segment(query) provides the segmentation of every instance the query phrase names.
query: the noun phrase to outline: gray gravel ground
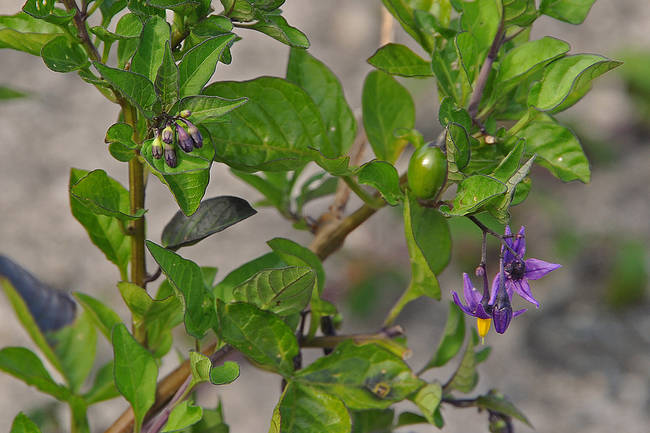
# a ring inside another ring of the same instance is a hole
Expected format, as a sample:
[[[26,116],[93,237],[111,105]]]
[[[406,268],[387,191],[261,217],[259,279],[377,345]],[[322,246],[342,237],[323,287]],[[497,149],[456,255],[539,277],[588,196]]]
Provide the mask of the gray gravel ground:
[[[85,232],[69,213],[67,185],[70,167],[102,168],[126,184],[126,168],[109,157],[103,144],[104,130],[116,119],[117,109],[75,75],[50,72],[39,58],[3,49],[0,59],[0,84],[31,92],[29,98],[0,105],[0,252],[33,269],[44,281],[68,290],[83,291],[118,305],[114,283],[120,276],[88,240]],[[481,367],[480,392],[496,386],[521,406],[539,432],[596,433],[617,431],[629,433],[648,432],[650,423],[650,322],[647,302],[621,317],[602,312],[593,301],[584,302],[590,283],[574,269],[565,268],[534,286],[544,308],[519,318],[505,337],[489,336],[494,355]],[[647,139],[610,167],[595,170],[591,185],[545,182],[545,193],[553,193],[565,208],[557,222],[596,236],[611,236],[622,231],[648,245],[650,241],[648,186],[650,182],[650,150]],[[359,108],[362,81],[370,67],[363,61],[377,49],[379,15],[378,1],[287,1],[286,19],[306,32],[312,42],[311,52],[330,66],[341,79],[353,109]],[[543,18],[535,25],[534,36],[550,35],[570,41],[574,51],[595,52],[613,57],[619,48],[629,45],[650,48],[650,8],[646,0],[599,0],[584,25],[572,26]],[[193,260],[220,267],[220,275],[267,250],[265,241],[277,235],[308,243],[309,234],[296,232],[272,210],[260,209],[259,215],[183,253]],[[278,378],[244,364],[241,378],[220,393],[232,433],[265,432],[280,388]],[[396,263],[408,269],[401,229],[385,230],[394,226],[395,217],[385,210],[349,237],[345,250],[327,263],[334,286],[345,286],[344,276],[336,273],[351,259],[368,256],[380,262]],[[633,112],[615,75],[598,80],[593,91],[573,111],[569,119],[585,126],[591,136],[611,137]],[[233,48],[233,65],[218,67],[218,79],[248,79],[260,75],[284,75],[287,47],[251,32]],[[421,366],[436,343],[444,318],[446,305],[426,301],[408,308],[400,320],[409,333],[413,366]],[[11,420],[19,410],[43,404],[50,400],[6,375],[0,375],[0,431],[8,431]],[[542,218],[529,201],[530,209],[517,210],[514,221],[526,221],[534,256],[552,260],[553,251],[545,238],[556,230],[556,221]],[[167,190],[152,176],[146,203],[152,218],[148,220],[149,237],[156,241],[164,224],[177,210]],[[254,200],[258,194],[228,174],[226,167],[215,163],[207,196],[233,194]],[[418,124],[421,129],[433,134],[435,91],[431,81],[410,81],[406,84],[418,92]],[[445,409],[448,432],[486,431],[483,414],[468,410]],[[5,319],[0,334],[0,346],[25,345],[26,334],[18,325],[5,300],[1,300],[0,313]],[[102,431],[126,405],[116,401],[100,405],[91,412],[93,431]],[[440,280],[445,292],[460,285],[460,269],[448,269]],[[14,13],[23,4],[22,0],[2,0],[0,14]],[[345,330],[376,328],[381,320],[375,317],[371,324],[347,323]],[[316,216],[328,203],[317,202],[308,211]],[[102,342],[98,357],[108,357],[111,349]],[[205,391],[202,398],[216,402],[216,393]],[[396,41],[406,42],[404,34],[397,32]],[[430,426],[411,431],[435,431]],[[531,431],[519,424],[516,431]]]

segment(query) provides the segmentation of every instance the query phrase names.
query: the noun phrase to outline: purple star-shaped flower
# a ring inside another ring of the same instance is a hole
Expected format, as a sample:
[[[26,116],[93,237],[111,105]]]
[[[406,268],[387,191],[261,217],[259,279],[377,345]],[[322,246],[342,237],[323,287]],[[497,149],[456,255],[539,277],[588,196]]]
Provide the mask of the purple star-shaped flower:
[[[462,303],[458,295],[455,291],[452,291],[452,296],[456,304],[460,307],[462,311],[471,316],[481,319],[490,319],[491,317],[485,310],[482,303],[485,296],[473,287],[469,276],[467,273],[463,273],[464,298],[467,306]]]
[[[522,226],[518,234],[513,237],[506,237],[505,242],[511,247],[513,251],[502,246],[503,258],[504,262],[505,286],[509,299],[516,293],[539,308],[539,302],[533,297],[528,280],[536,280],[544,276],[554,270],[561,267],[561,265],[546,262],[535,258],[523,259],[526,251],[525,232],[524,226]],[[494,305],[497,296],[500,273],[497,273],[493,281],[492,290],[489,305]],[[509,226],[505,226],[505,236],[513,236]]]

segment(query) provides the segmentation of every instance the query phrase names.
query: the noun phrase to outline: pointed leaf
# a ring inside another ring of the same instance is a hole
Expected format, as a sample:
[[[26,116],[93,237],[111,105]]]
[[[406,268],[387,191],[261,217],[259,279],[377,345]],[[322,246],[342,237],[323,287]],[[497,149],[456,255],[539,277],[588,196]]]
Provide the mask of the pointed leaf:
[[[393,78],[389,75],[380,71],[372,71],[366,78],[363,89],[362,102],[364,127],[369,141],[377,158],[394,163],[407,143],[404,139],[396,137],[395,131],[402,128],[409,129],[414,128],[415,116],[415,110],[413,101],[409,92]]]
[[[206,40],[193,48],[185,54],[179,65],[179,71],[180,93],[181,97],[200,94],[203,88],[214,74],[216,66],[221,55],[225,48],[234,41],[235,35],[231,33],[227,33]]]
[[[139,41],[139,37],[143,28],[143,23],[137,15],[132,13],[128,13],[121,17],[116,26],[115,33],[123,38],[118,41],[117,58],[117,65],[119,69],[123,69],[135,53],[138,47]]]
[[[433,74],[430,63],[423,59],[406,46],[399,44],[390,43],[380,48],[367,60],[369,64],[389,74],[407,77],[431,77]]]
[[[249,28],[259,31],[283,43],[292,47],[303,48],[309,48],[310,44],[306,36],[298,29],[289,25],[284,17],[280,15],[274,15],[270,14],[264,16],[263,19],[252,25]]]
[[[461,172],[467,165],[470,160],[470,141],[467,130],[461,124],[453,123],[447,124],[446,139],[446,149],[448,164],[448,179],[457,181],[461,180],[465,177]]]
[[[435,424],[434,415],[440,404],[442,397],[442,388],[440,384],[436,382],[432,383],[428,383],[421,388],[413,398],[414,403],[416,404],[430,424]]]
[[[161,65],[157,72],[154,84],[157,93],[164,107],[165,108],[169,108],[176,102],[179,97],[179,72],[175,62],[173,56],[169,42],[166,42],[165,49]]]
[[[22,347],[6,347],[0,350],[0,370],[21,380],[28,385],[36,387],[40,391],[48,394],[60,400],[65,401],[70,395],[70,391],[63,386],[56,383],[52,378],[43,365],[41,361],[33,352],[26,348]]]
[[[151,82],[155,81],[158,70],[162,64],[167,42],[170,38],[170,28],[164,19],[157,16],[151,16],[145,23],[141,33],[138,47],[136,52],[133,57],[130,70],[135,73],[142,75],[148,78]]]
[[[192,114],[189,119],[196,124],[223,116],[247,102],[247,98],[242,98],[230,99],[213,96],[190,96],[182,99],[179,103],[177,111],[190,110]]]
[[[196,338],[203,338],[207,330],[213,326],[214,320],[213,296],[211,292],[205,287],[201,270],[197,264],[180,256],[172,251],[159,246],[147,240],[146,245],[152,255],[176,290],[183,295],[185,315],[185,326],[188,333]]]
[[[442,216],[438,210],[431,208],[418,205],[415,201],[410,202],[410,218],[412,235],[416,243],[433,274],[440,274],[450,261],[452,241],[449,226],[446,218]]]
[[[210,177],[210,169],[204,169],[197,171],[192,171],[179,174],[165,175],[156,171],[154,173],[169,189],[172,193],[179,207],[185,215],[192,215],[198,208],[205,193]]]
[[[115,385],[113,370],[113,361],[111,360],[99,369],[95,377],[94,382],[91,388],[87,393],[83,395],[84,401],[89,405],[114,398],[120,395]]]
[[[500,81],[499,85],[502,86],[506,83],[517,79],[530,72],[538,66],[546,63],[568,52],[570,48],[569,44],[563,41],[548,36],[537,40],[526,42],[512,49],[505,55],[501,61],[497,79]]]
[[[286,377],[291,375],[294,369],[293,364],[293,359],[300,351],[294,334],[281,318],[270,312],[261,310],[251,304],[245,303],[239,303],[225,304],[217,299],[217,310],[218,334],[226,342],[234,347],[261,367],[274,371]]]
[[[540,12],[544,14],[565,22],[573,24],[581,24],[585,19],[595,0],[542,0],[540,6]]]
[[[337,155],[346,154],[356,137],[357,122],[345,98],[342,86],[339,80],[328,67],[312,56],[305,49],[292,48],[290,54],[287,70],[287,80],[301,87],[312,99],[320,111],[330,143],[336,148]]]
[[[133,104],[142,111],[145,116],[150,117],[153,115],[152,110],[153,106],[157,99],[153,83],[146,76],[129,71],[109,67],[97,62],[93,62],[94,67],[99,71],[103,78],[116,88]]]
[[[190,246],[209,236],[225,229],[257,213],[246,201],[240,198],[231,196],[221,196],[205,200],[201,204],[195,213],[188,217],[181,212],[177,212],[163,230],[161,241],[164,247],[174,250],[184,246]]]
[[[371,185],[379,191],[386,202],[393,206],[397,205],[404,196],[400,188],[399,174],[393,165],[385,161],[374,160],[363,165],[358,172],[358,179],[359,183],[364,184]]]
[[[340,433],[349,433],[351,428],[350,418],[346,408],[340,399],[313,387],[291,382],[287,386],[274,412],[269,433],[308,433],[317,432]]]
[[[35,423],[24,414],[25,413],[20,412],[14,419],[12,425],[10,433],[41,433],[41,431]]]
[[[56,72],[69,72],[84,68],[90,65],[88,58],[86,53],[80,44],[71,42],[69,38],[62,36],[53,39],[43,46],[41,53],[41,57],[48,68]]]
[[[281,316],[295,314],[301,312],[308,304],[316,283],[315,271],[308,267],[289,267],[282,269],[272,269],[260,271],[250,279],[233,289],[233,295],[235,300],[247,302],[255,305],[260,309],[270,311]]]
[[[167,422],[161,431],[165,433],[184,430],[194,424],[200,421],[203,416],[203,409],[199,406],[195,406],[191,405],[190,401],[186,400],[178,404],[171,412]]]
[[[135,431],[139,433],[144,417],[155,401],[156,382],[158,374],[158,367],[152,355],[134,339],[123,324],[117,324],[113,330],[112,335],[114,354],[114,374],[116,387],[133,408],[135,420]]]
[[[476,370],[476,362],[474,350],[474,342],[472,338],[469,338],[465,352],[460,364],[452,377],[447,384],[444,385],[443,390],[446,394],[452,390],[457,390],[464,393],[469,393],[474,389],[478,381],[478,374]]]
[[[493,411],[515,418],[532,428],[533,426],[524,414],[502,395],[491,390],[488,394],[477,397],[476,403],[477,407]]]
[[[453,209],[447,212],[451,215],[461,216],[478,212],[485,205],[493,198],[504,194],[507,190],[506,185],[501,181],[485,175],[474,175],[463,180],[459,186],[458,191],[453,203]]]
[[[234,300],[233,289],[252,277],[258,272],[264,269],[275,268],[286,266],[286,263],[280,258],[278,254],[271,252],[242,265],[229,273],[224,279],[212,289],[217,299],[227,302]]]
[[[320,358],[307,367],[297,372],[293,378],[297,382],[317,388],[342,399],[347,407],[353,410],[358,410],[372,408],[386,408],[398,401],[402,400],[422,386],[423,382],[419,380],[399,357],[373,344],[358,346],[351,341],[345,341],[337,346],[334,352],[327,356]]]

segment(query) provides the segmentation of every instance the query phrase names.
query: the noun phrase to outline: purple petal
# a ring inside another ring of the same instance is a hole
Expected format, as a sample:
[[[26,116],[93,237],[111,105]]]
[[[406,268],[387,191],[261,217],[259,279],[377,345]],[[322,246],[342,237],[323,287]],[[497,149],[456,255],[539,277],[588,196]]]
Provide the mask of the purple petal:
[[[545,261],[533,258],[525,259],[525,278],[532,280],[536,280],[544,276],[552,271],[561,267],[563,265],[550,263]]]
[[[494,278],[492,284],[489,302],[488,301],[488,305],[494,305],[496,298],[498,290],[499,279],[500,277],[500,273],[497,273]]]
[[[539,303],[533,296],[528,283],[527,280],[524,279],[519,281],[512,281],[513,287],[516,293],[518,293],[521,297],[530,302],[534,304],[539,309]]]
[[[515,288],[514,287],[514,280],[507,278],[506,277],[505,283],[505,287],[509,298],[512,299]]]
[[[505,248],[502,244],[501,249],[501,251],[503,255],[504,259],[504,263],[508,263],[514,260],[514,258],[512,254],[509,249]],[[504,233],[505,236],[504,241],[508,246],[513,247],[513,238],[509,237],[512,233],[510,228],[509,225],[506,225]]]
[[[513,313],[513,318],[518,316],[522,314],[528,310],[526,309],[520,309],[522,310],[518,310]]]
[[[488,319],[492,317],[486,313],[482,305],[482,304],[479,303],[477,306],[476,311],[474,315],[475,317],[483,319]]]
[[[525,254],[526,250],[525,231],[525,227],[523,226],[522,225],[518,234],[521,237],[515,237],[513,240],[513,249],[516,251],[520,258],[522,258]]]
[[[473,288],[469,275],[467,273],[463,273],[463,278],[464,294],[465,300],[470,308],[474,310],[476,307],[476,305],[480,303],[482,296],[483,295]]]
[[[469,308],[462,304],[457,293],[453,291],[452,292],[452,296],[455,303],[460,307],[462,311],[471,316],[474,316],[474,312]]]

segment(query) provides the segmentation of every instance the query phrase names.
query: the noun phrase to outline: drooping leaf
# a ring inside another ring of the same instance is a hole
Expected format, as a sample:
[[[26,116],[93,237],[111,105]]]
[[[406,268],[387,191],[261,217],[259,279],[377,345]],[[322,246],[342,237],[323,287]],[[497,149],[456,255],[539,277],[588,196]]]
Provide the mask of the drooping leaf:
[[[383,4],[386,8],[395,18],[406,32],[428,52],[433,51],[432,39],[421,33],[415,20],[413,6],[409,0],[382,0]]]
[[[197,338],[203,338],[207,330],[213,326],[215,316],[213,304],[214,300],[212,293],[205,287],[201,270],[197,264],[180,256],[172,251],[159,246],[148,240],[146,245],[152,255],[176,290],[182,295],[184,303],[183,307],[185,312],[184,320],[187,333]]]
[[[434,274],[440,274],[450,261],[452,241],[447,219],[442,216],[436,209],[422,206],[419,206],[413,199],[410,204],[410,218],[412,234],[415,241],[429,267]]]
[[[48,68],[56,72],[71,72],[86,67],[90,65],[86,53],[80,44],[72,42],[68,37],[60,36],[51,40],[42,47],[41,54],[44,62]]]
[[[227,33],[206,40],[193,48],[185,54],[179,65],[179,70],[180,96],[183,97],[199,94],[214,73],[216,66],[223,51],[228,46],[234,41],[235,35],[231,33]]]
[[[0,370],[15,377],[24,382],[28,385],[36,387],[39,391],[46,393],[60,400],[64,401],[68,399],[70,395],[70,391],[63,386],[56,383],[52,378],[37,355],[28,349],[23,347],[6,347],[0,350]]]
[[[120,323],[113,328],[112,338],[114,353],[114,373],[115,383],[119,391],[132,406],[135,419],[135,431],[139,432],[145,415],[155,400],[156,382],[158,374],[158,367],[152,355],[133,338],[124,325]]]
[[[191,96],[184,98],[178,103],[176,111],[188,110],[192,113],[189,119],[193,122],[198,124],[207,121],[216,120],[216,118],[223,116],[247,102],[247,98],[240,98],[230,99],[213,96],[206,96],[201,95],[197,96]]]
[[[284,17],[280,15],[268,14],[269,15],[264,15],[262,19],[248,28],[250,28],[263,33],[283,43],[292,47],[303,48],[309,48],[310,44],[306,36],[298,29],[289,25]]]
[[[389,74],[407,77],[430,77],[434,75],[430,63],[423,59],[409,48],[400,44],[389,43],[380,48],[367,60],[369,64]]]
[[[89,313],[85,312],[78,316],[74,323],[63,328],[50,335],[54,348],[55,352],[60,360],[64,376],[72,392],[77,393],[85,381],[93,366],[95,356],[97,337],[94,325]]]
[[[230,124],[214,123],[206,125],[215,143],[217,160],[222,161],[233,167],[249,171],[253,170],[286,171],[300,168],[307,162],[315,159],[318,150],[326,157],[337,157],[337,151],[329,141],[319,109],[308,94],[297,86],[279,78],[263,77],[243,82],[220,82],[212,84],[205,89],[204,94],[226,98],[247,97],[249,102],[230,114]]]
[[[51,40],[59,36],[63,35],[62,29],[54,24],[51,24],[22,12],[11,16],[0,16],[0,48],[8,48],[28,53],[33,55],[40,56],[42,47]]]
[[[573,24],[581,24],[585,19],[591,7],[596,0],[542,0],[539,8],[540,12],[544,14],[565,22]]]
[[[161,431],[162,432],[171,432],[180,431],[185,429],[200,421],[203,415],[203,409],[199,406],[192,405],[190,401],[186,400],[177,405],[171,412],[167,422]]]
[[[473,339],[469,338],[463,357],[458,367],[448,382],[444,385],[443,390],[446,393],[452,390],[457,390],[463,393],[468,393],[472,391],[478,382],[478,374],[476,370],[476,362],[474,350],[475,345]]]
[[[267,310],[279,315],[284,316],[299,313],[308,305],[316,284],[316,274],[310,267],[289,267],[281,269],[271,269],[260,271],[251,278],[233,289],[233,295],[235,300],[247,302],[255,305],[262,310]]]
[[[105,254],[106,258],[117,266],[122,276],[126,276],[127,272],[127,267],[130,259],[131,249],[130,238],[123,232],[121,223],[119,219],[108,216],[95,213],[71,193],[70,196],[70,205],[73,216],[78,220],[87,232],[92,242]],[[90,173],[88,171],[72,168],[70,174],[69,188],[76,184],[82,179]],[[126,203],[128,203],[128,192],[124,191],[124,193],[120,193],[120,198],[126,192]]]
[[[116,88],[133,104],[142,111],[145,116],[150,117],[153,115],[152,108],[157,99],[153,83],[145,76],[129,71],[109,67],[97,62],[93,62],[94,67],[99,71],[103,78]]]
[[[327,66],[312,56],[305,49],[292,48],[290,54],[287,70],[287,80],[301,87],[312,99],[320,111],[328,138],[332,146],[336,147],[336,155],[342,155],[348,151],[356,136],[357,123],[353,113],[345,99],[342,86],[339,80]]]
[[[259,366],[279,373],[286,377],[291,375],[293,371],[293,358],[299,353],[299,347],[293,332],[280,317],[270,312],[261,310],[251,304],[245,303],[239,303],[225,304],[217,299],[217,332],[223,340],[237,349]]]
[[[398,128],[413,129],[415,120],[415,110],[413,101],[408,91],[391,76],[381,71],[372,71],[366,78],[363,89],[362,99],[363,121],[368,140],[374,152],[378,159],[394,163],[407,143],[404,139],[396,137],[395,133]]]
[[[524,43],[512,49],[505,55],[501,61],[497,79],[502,83],[498,84],[502,86],[516,79],[533,70],[537,67],[565,54],[570,48],[569,44],[561,40],[546,36],[540,39]]]
[[[449,302],[449,311],[442,338],[434,355],[424,368],[423,371],[427,370],[431,368],[443,366],[459,352],[462,346],[465,336],[465,320],[462,312],[454,302]]]
[[[422,413],[430,424],[435,424],[434,415],[440,404],[442,397],[442,386],[437,382],[432,383],[428,383],[421,388],[413,398],[414,403],[418,406]]]
[[[109,177],[104,170],[98,169],[87,174],[70,187],[70,194],[89,210],[96,214],[116,218],[122,221],[127,221],[140,218],[146,212],[143,208],[139,210],[133,215],[130,210],[128,191],[115,180]]]
[[[373,408],[386,408],[394,403],[403,399],[421,387],[423,383],[414,375],[406,364],[399,357],[384,349],[374,344],[369,344],[358,346],[351,341],[345,341],[337,346],[334,352],[327,356],[320,358],[307,367],[297,372],[294,377],[295,381],[318,388],[341,399],[349,409],[358,410]]]
[[[497,412],[517,419],[533,429],[533,426],[524,414],[517,408],[511,402],[498,392],[491,390],[488,394],[479,396],[476,401],[477,407]]]
[[[358,172],[358,183],[370,185],[378,190],[387,203],[394,206],[403,198],[403,194],[400,188],[399,174],[393,165],[385,161],[375,160],[363,165]]]
[[[285,389],[280,401],[274,411],[269,433],[306,433],[317,432],[340,433],[349,433],[351,426],[350,417],[346,408],[339,398],[313,387],[294,382],[290,382]]]
[[[176,213],[163,230],[161,241],[164,247],[174,250],[184,246],[190,246],[209,236],[225,229],[257,213],[246,201],[240,198],[231,196],[219,196],[203,201],[195,213],[188,217],[180,211]]]
[[[160,179],[169,189],[172,193],[179,207],[185,215],[192,215],[198,208],[205,193],[210,177],[210,170],[206,168],[198,171],[191,171],[178,174],[167,175],[154,171],[154,175]]]

